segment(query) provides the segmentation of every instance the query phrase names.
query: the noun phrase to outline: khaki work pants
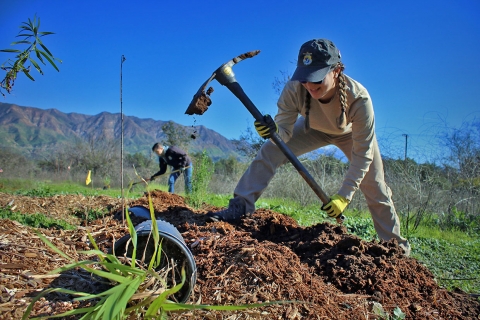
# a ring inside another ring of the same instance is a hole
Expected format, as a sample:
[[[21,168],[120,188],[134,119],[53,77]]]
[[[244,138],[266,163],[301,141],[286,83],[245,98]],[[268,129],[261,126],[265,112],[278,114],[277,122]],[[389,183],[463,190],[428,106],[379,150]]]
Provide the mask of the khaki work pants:
[[[365,196],[374,224],[377,233],[380,239],[387,240],[395,238],[408,256],[410,252],[410,246],[407,240],[400,235],[400,223],[391,196],[391,189],[385,184],[383,164],[376,139],[374,145],[374,158],[366,175],[360,185],[360,189]],[[277,168],[289,161],[281,150],[271,141],[267,141],[262,147],[254,160],[239,181],[234,191],[235,198],[241,197],[245,200],[246,208],[246,213],[253,213],[255,209],[255,203],[262,194],[275,174]],[[353,144],[351,133],[339,136],[333,136],[311,129],[305,134],[304,129],[304,118],[300,116],[295,125],[292,137],[286,144],[297,157],[304,154],[328,145],[336,145],[350,161]]]

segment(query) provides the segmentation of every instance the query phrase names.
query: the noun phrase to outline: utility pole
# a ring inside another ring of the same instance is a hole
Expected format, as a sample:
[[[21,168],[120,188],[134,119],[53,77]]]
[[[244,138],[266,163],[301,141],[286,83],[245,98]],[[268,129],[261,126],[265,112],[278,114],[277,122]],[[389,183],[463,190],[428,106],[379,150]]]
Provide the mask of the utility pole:
[[[406,164],[407,158],[407,149],[408,141],[407,143],[408,139],[408,134],[403,134],[401,135],[405,137],[405,147],[404,160]]]
[[[122,222],[124,225],[124,212],[125,208],[124,203],[125,203],[124,194],[124,181],[123,162],[124,156],[123,158],[124,132],[124,122],[123,111],[122,90],[122,81],[123,63],[126,59],[124,55],[121,56],[120,73],[120,101],[121,129],[121,151],[120,155],[121,165],[121,187],[122,209]]]

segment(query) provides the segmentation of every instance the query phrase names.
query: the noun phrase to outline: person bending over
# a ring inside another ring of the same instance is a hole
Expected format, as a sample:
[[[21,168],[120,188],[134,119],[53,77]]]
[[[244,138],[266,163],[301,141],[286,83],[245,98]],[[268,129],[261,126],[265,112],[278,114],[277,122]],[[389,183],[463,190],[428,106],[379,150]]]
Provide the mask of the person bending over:
[[[373,104],[367,89],[360,83],[345,74],[340,52],[333,42],[327,39],[314,39],[304,43],[299,51],[296,69],[291,79],[284,87],[277,103],[278,111],[274,119],[266,114],[261,121],[255,121],[255,127],[262,138],[269,139],[276,131],[297,157],[328,145],[333,145],[339,148],[349,160],[349,168],[339,189],[322,208],[331,217],[339,217],[348,205],[357,190],[361,190],[365,196],[378,236],[384,240],[396,239],[406,255],[410,254],[410,243],[400,235],[400,223],[393,203],[391,190],[385,182],[383,164],[375,133],[375,124]],[[263,144],[256,157],[239,181],[227,208],[218,212],[208,212],[207,220],[233,222],[255,211],[255,203],[264,191],[275,174],[277,168],[287,162],[286,155],[270,140]]]
[[[193,165],[191,159],[185,151],[175,146],[165,146],[159,143],[155,143],[152,148],[152,151],[158,155],[159,159],[159,171],[150,177],[150,181],[152,181],[157,177],[166,173],[168,165],[172,167],[172,170],[168,180],[168,192],[174,193],[174,184],[182,172],[184,176],[185,186],[185,192],[189,194],[192,190],[192,183]]]

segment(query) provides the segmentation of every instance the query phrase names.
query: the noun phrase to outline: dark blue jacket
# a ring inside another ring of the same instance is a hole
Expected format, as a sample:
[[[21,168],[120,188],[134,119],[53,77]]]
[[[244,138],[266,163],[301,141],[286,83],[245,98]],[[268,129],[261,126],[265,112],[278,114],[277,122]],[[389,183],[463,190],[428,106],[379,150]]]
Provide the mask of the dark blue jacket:
[[[174,146],[170,146],[164,153],[165,154],[159,157],[159,164],[160,170],[151,177],[162,175],[166,172],[168,166],[172,166],[173,170],[177,170],[181,168],[191,166],[191,160],[189,156],[188,156],[186,152],[179,148]]]

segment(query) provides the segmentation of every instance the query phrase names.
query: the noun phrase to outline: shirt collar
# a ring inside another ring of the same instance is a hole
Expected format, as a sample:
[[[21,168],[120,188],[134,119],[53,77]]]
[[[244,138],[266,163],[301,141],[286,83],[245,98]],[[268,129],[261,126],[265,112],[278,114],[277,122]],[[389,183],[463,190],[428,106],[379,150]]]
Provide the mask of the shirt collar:
[[[163,146],[163,152],[159,155],[163,157],[164,155],[165,157],[166,151],[167,151],[169,147],[167,146]]]

